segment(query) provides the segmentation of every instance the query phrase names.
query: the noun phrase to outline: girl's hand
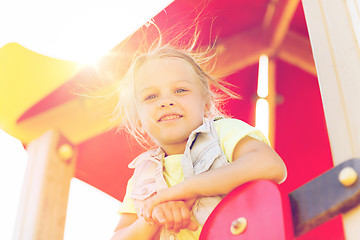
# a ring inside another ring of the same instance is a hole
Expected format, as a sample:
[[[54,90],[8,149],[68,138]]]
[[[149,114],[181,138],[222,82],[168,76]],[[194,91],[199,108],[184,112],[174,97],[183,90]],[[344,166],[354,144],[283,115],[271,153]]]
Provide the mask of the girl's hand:
[[[154,207],[152,214],[152,220],[160,224],[165,226],[167,230],[177,233],[182,229],[186,228],[192,231],[199,229],[197,225],[191,218],[191,212],[190,210],[192,206],[191,202],[186,203],[182,201],[168,201],[170,202],[161,203]]]
[[[184,189],[188,189],[190,188],[184,187],[186,182],[183,182],[179,184],[175,186],[165,189],[159,192],[146,200],[143,207],[143,216],[147,221],[151,221],[152,213],[154,208],[159,204],[171,201],[179,201],[179,200],[183,201],[187,205],[190,210],[198,197],[198,195],[191,193]]]
[[[155,195],[154,195],[146,200],[143,206],[142,213],[143,216],[146,221],[151,222],[152,222],[153,219],[152,216],[154,208],[162,203],[163,203],[167,202],[163,199],[162,198],[160,194],[159,193]]]

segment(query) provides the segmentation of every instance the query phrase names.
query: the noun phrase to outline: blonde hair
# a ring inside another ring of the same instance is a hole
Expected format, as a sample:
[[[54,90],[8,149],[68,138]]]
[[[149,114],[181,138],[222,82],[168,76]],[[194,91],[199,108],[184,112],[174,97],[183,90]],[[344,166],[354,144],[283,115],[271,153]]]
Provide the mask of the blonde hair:
[[[119,128],[118,129],[124,129],[133,136],[143,147],[150,146],[151,140],[142,129],[139,128],[140,119],[137,110],[135,95],[135,75],[140,68],[147,62],[158,59],[171,58],[179,59],[190,65],[194,71],[199,82],[200,89],[204,99],[208,100],[208,109],[206,112],[206,117],[223,116],[227,116],[222,107],[225,101],[229,98],[240,98],[237,94],[233,92],[224,85],[231,85],[213,77],[205,71],[201,65],[205,66],[217,53],[209,54],[212,49],[209,47],[206,51],[196,52],[193,50],[194,44],[187,50],[181,49],[168,45],[161,46],[158,44],[154,49],[147,52],[136,57],[124,77],[119,83],[118,90],[117,88],[119,99],[114,114],[115,119]]]

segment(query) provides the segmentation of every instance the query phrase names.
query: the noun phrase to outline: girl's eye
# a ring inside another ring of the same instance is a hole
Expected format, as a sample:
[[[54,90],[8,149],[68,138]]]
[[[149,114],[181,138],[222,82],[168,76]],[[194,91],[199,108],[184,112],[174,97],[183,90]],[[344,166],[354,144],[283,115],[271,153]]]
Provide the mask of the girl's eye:
[[[145,102],[147,100],[151,100],[157,97],[155,96],[157,95],[153,94],[148,96],[145,98]]]
[[[176,89],[175,92],[178,93],[182,93],[188,91],[185,89]]]

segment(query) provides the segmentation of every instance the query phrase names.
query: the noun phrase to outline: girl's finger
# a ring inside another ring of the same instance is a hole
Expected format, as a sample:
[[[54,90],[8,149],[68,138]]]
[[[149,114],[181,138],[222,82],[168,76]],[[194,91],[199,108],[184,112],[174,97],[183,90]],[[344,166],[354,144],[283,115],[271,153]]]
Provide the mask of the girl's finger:
[[[157,222],[161,224],[161,225],[165,224],[166,220],[164,213],[161,207],[158,207],[154,208],[154,209],[152,213],[152,219]]]
[[[182,222],[182,227],[180,228],[187,228],[190,223],[191,219],[191,212],[186,207],[185,205],[184,207],[180,209],[181,216]]]
[[[164,206],[163,211],[165,218],[165,225],[166,229],[171,230],[169,229],[173,229],[174,223],[174,218],[172,210],[167,207],[166,205],[161,205]]]
[[[183,226],[183,220],[181,210],[182,212],[181,207],[177,206],[175,205],[177,204],[173,204],[174,206],[170,209],[172,209],[173,221],[173,225],[172,229],[168,229],[174,231],[176,233],[178,233],[181,228],[182,230]]]
[[[149,200],[146,200],[143,206],[143,217],[144,217],[146,221],[150,221],[151,219],[152,214],[154,207],[152,207],[151,201],[152,203],[151,199],[147,199]]]
[[[156,199],[156,195],[152,197],[145,201],[143,208],[144,212],[144,218],[148,221],[150,221],[152,214],[153,210],[158,204],[157,200]]]
[[[196,231],[198,229],[198,225],[195,221],[191,220],[187,228],[188,229],[192,231]]]

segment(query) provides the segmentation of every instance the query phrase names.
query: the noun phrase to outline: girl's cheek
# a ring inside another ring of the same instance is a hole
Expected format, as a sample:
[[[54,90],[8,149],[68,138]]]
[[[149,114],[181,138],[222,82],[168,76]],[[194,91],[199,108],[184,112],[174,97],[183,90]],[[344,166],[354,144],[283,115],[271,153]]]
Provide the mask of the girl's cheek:
[[[143,108],[143,113],[147,116],[148,116],[152,115],[153,111],[153,110],[154,109],[150,108],[146,107],[148,108]]]

